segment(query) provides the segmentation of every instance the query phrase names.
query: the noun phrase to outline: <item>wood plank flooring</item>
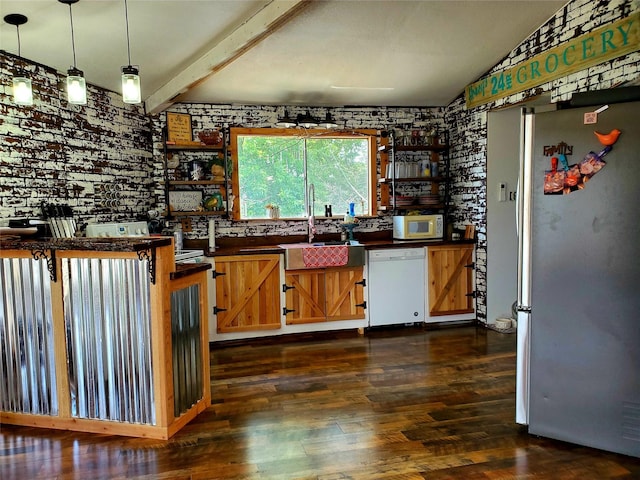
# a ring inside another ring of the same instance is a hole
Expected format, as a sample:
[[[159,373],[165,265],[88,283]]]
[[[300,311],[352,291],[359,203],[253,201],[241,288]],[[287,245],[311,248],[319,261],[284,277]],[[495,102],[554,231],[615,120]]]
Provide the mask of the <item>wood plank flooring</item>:
[[[368,331],[363,337],[352,331],[212,346],[212,406],[167,442],[2,425],[0,429],[0,476],[1,480],[58,479],[322,479],[427,479],[432,480],[565,479],[569,480],[640,479],[640,459],[530,436],[524,427],[514,424],[515,337],[474,326],[438,330],[410,327]]]

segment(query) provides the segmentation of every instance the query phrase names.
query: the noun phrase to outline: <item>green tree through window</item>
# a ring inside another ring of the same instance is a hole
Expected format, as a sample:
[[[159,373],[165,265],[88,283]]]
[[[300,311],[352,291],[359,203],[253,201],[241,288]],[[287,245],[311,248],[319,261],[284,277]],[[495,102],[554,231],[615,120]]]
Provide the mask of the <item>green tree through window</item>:
[[[266,204],[277,204],[282,218],[302,218],[307,216],[307,193],[312,183],[315,190],[315,215],[324,216],[324,205],[332,205],[333,215],[343,215],[351,202],[355,203],[357,214],[370,214],[371,198],[370,176],[372,152],[375,148],[375,139],[370,135],[339,135],[303,136],[296,130],[291,131],[296,135],[283,135],[281,130],[271,133],[267,129],[263,134],[236,134],[236,162],[239,196],[239,218],[246,219],[266,218]]]

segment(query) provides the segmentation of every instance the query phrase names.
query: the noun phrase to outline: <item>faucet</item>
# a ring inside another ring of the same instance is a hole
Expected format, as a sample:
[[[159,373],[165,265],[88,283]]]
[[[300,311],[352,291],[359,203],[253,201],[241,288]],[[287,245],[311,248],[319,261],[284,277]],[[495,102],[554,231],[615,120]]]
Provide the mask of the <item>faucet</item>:
[[[313,183],[311,183],[308,188],[308,242],[312,243],[314,237],[317,232],[315,226],[315,218],[314,214],[315,204],[315,187]]]

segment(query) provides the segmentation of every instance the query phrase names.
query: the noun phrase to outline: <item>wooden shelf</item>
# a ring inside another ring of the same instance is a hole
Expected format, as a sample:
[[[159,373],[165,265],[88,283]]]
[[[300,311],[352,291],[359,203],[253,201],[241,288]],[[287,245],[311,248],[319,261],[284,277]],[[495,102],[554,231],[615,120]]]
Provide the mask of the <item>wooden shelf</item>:
[[[449,149],[448,145],[435,144],[437,145],[394,145],[396,146],[388,145],[380,146],[377,151],[384,152],[388,152],[392,150],[398,151],[413,152],[422,152],[426,151],[437,152],[443,152]]]
[[[378,210],[381,211],[407,210],[442,210],[445,208],[445,204],[439,203],[438,204],[428,205],[420,205],[418,204],[402,206],[396,206],[395,208],[389,205],[385,206],[383,205],[379,206]]]
[[[166,144],[166,151],[213,151],[220,152],[224,150],[224,144],[216,145],[212,145],[196,144],[190,145],[170,144]]]
[[[442,182],[447,180],[447,177],[441,176],[434,177],[420,177],[400,178],[396,178],[395,181],[397,183],[412,183],[435,182]],[[377,180],[379,184],[390,184],[395,180],[390,178],[381,178]]]
[[[204,185],[224,185],[226,180],[200,180],[196,181],[186,180],[170,180],[168,184],[173,186]]]
[[[227,213],[226,210],[219,210],[215,211],[194,211],[196,212],[170,211],[171,215],[178,216],[215,216],[224,215]]]

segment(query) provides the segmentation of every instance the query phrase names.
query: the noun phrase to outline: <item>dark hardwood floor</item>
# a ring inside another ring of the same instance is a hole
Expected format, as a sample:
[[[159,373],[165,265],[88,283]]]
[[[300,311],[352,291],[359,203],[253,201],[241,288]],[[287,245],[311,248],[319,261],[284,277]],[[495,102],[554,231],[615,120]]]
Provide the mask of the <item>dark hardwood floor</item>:
[[[212,406],[167,442],[2,425],[0,432],[0,479],[205,479],[463,479],[467,480],[526,479],[640,479],[640,459],[530,436],[524,427],[514,424],[515,337],[478,327],[464,327],[428,331],[418,327],[368,331],[365,336],[347,332],[236,344],[212,345]]]

